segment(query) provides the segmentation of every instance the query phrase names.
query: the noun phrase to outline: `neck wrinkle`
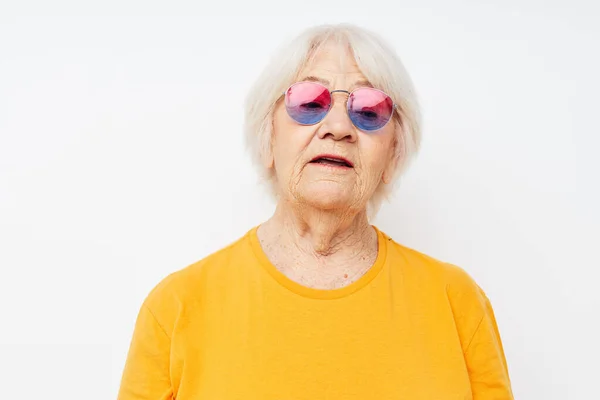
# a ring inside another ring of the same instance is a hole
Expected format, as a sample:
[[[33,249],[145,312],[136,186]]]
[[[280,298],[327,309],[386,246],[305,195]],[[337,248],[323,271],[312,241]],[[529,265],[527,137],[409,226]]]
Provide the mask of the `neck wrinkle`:
[[[339,252],[363,252],[365,245],[369,244],[375,233],[368,221],[366,210],[355,212],[351,210],[322,210],[303,204],[294,204],[284,201],[279,203],[273,216],[267,223],[280,233],[280,239],[284,240],[301,252],[319,258],[324,258],[334,255]]]

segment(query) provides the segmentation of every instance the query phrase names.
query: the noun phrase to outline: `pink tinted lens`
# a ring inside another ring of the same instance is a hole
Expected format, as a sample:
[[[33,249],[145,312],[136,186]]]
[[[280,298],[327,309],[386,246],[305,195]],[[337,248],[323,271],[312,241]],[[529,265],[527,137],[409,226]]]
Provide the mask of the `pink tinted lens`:
[[[371,88],[360,88],[352,92],[348,100],[348,114],[355,126],[364,131],[373,131],[383,128],[391,118],[393,112],[394,104],[391,98],[386,94],[379,90]]]
[[[285,94],[285,103],[286,109],[291,118],[300,124],[307,125],[315,124],[321,121],[328,112],[331,105],[331,96],[329,90],[321,84],[313,82],[298,82],[290,87]]]

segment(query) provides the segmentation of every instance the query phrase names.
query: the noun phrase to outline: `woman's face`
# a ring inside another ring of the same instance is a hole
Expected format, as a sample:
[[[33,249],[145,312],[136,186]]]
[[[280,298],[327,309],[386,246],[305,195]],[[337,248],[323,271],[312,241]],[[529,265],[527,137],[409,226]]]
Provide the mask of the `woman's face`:
[[[332,94],[333,103],[329,112],[322,121],[314,125],[300,125],[288,115],[283,101],[279,102],[274,111],[273,124],[272,158],[268,161],[275,170],[278,188],[282,197],[323,209],[362,210],[382,180],[387,180],[393,171],[394,137],[395,124],[392,119],[380,130],[368,132],[361,131],[352,124],[346,110],[347,93],[339,92]],[[319,52],[312,63],[300,72],[300,81],[308,77],[316,78],[330,90],[344,90],[351,91],[357,87],[368,85],[350,53],[340,54],[340,46],[326,45]],[[342,167],[324,162],[311,162],[315,157],[325,154],[343,157],[352,163],[352,167]]]

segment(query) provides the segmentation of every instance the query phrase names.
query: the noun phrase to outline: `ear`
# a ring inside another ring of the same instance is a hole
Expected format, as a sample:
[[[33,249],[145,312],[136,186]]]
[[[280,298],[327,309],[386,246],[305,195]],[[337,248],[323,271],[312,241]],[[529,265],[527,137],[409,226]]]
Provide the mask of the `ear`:
[[[267,134],[270,138],[268,146],[268,150],[264,152],[262,157],[263,165],[266,169],[270,169],[274,168],[273,141],[274,143],[273,130],[273,116],[272,111],[268,117],[270,119],[270,123]]]
[[[263,156],[263,166],[267,169],[272,169],[274,166],[274,159],[272,149],[268,149],[270,150]]]
[[[384,170],[382,176],[382,181],[386,184],[387,184],[391,183],[393,176],[399,161],[399,157],[398,157],[394,155],[392,159],[389,162],[387,166]]]
[[[383,172],[382,176],[382,180],[386,185],[391,183],[401,159],[404,157],[404,145],[401,139],[402,135],[397,135],[399,136],[395,136],[391,150],[390,159],[386,167]],[[401,130],[403,129],[401,125],[397,124],[395,128]]]

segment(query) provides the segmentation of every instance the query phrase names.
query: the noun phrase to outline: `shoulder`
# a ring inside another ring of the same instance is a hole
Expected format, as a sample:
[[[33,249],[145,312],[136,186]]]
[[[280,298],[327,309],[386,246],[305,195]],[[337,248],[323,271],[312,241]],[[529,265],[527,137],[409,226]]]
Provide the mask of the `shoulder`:
[[[441,260],[399,243],[384,233],[384,237],[388,240],[388,255],[391,259],[393,264],[398,264],[391,267],[402,268],[403,274],[406,278],[412,281],[418,281],[425,286],[445,291],[450,300],[455,299],[464,299],[468,302],[472,301],[481,304],[486,302],[485,293],[469,273],[463,268],[452,263]]]
[[[470,338],[484,316],[491,313],[491,305],[485,293],[468,272],[464,269],[454,264],[440,260],[396,242],[386,235],[388,242],[388,257],[391,262],[390,268],[394,268],[400,273],[404,285],[412,288],[411,293],[416,293],[429,301],[436,299],[442,304],[447,305],[459,330],[464,334],[460,337]]]
[[[240,253],[246,251],[248,237],[248,233],[235,241],[220,249],[193,263],[171,273],[158,282],[150,291],[144,300],[143,306],[147,308],[167,331],[169,327],[174,326],[176,320],[185,310],[201,302],[208,282],[222,282],[222,279],[211,279],[218,275],[227,274],[232,265],[231,260],[239,257]]]

